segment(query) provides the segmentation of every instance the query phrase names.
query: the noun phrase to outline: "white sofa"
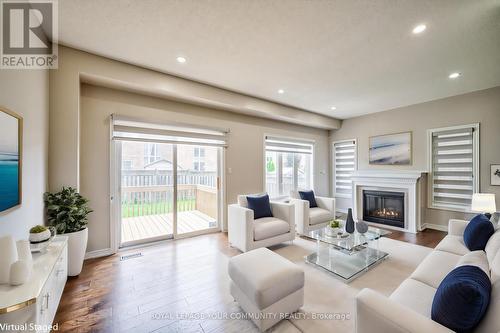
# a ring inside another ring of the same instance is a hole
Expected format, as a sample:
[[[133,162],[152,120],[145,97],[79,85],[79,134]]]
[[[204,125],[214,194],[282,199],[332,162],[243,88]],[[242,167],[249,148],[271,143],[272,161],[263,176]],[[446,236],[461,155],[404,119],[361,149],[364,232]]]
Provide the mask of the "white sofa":
[[[246,195],[238,195],[238,204],[232,204],[228,206],[228,238],[230,245],[235,247],[244,252],[261,247],[266,247],[282,243],[288,241],[293,241],[295,238],[295,223],[294,206],[288,203],[270,202],[271,210],[274,217],[267,217],[254,219],[254,212],[248,206]]]
[[[453,332],[431,319],[431,309],[434,296],[437,288],[446,275],[457,266],[471,264],[478,266],[489,273],[492,284],[491,300],[486,315],[474,332],[494,333],[500,331],[500,228],[495,233],[489,240],[484,251],[469,252],[463,241],[463,233],[468,222],[460,220],[449,220],[448,234],[422,262],[407,280],[403,282],[388,298],[370,289],[364,289],[356,296],[356,333],[365,333],[420,332],[424,333],[441,332]]]
[[[290,203],[294,204],[295,210],[295,219],[297,232],[302,235],[306,235],[310,232],[325,227],[330,220],[335,219],[335,199],[326,197],[314,196],[318,207],[310,208],[309,205],[309,201],[301,199],[298,191],[291,191],[290,196]]]

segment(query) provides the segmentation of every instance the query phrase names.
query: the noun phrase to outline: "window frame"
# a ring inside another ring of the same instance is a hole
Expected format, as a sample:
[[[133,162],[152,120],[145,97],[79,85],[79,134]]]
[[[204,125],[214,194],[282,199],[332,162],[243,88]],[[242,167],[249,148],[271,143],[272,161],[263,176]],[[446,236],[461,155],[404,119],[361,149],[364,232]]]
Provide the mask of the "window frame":
[[[347,142],[354,142],[354,168],[353,172],[358,170],[358,156],[357,141],[356,137],[351,139],[345,139],[333,141],[331,143],[331,150],[332,156],[331,160],[332,164],[332,189],[333,197],[337,198],[341,198],[352,199],[353,196],[352,189],[350,194],[341,193],[337,193],[336,186],[335,169],[336,171],[335,152],[335,144]]]
[[[480,124],[478,123],[472,123],[468,124],[429,129],[427,131],[427,162],[428,170],[427,193],[427,208],[448,211],[472,213],[470,206],[464,206],[440,204],[436,205],[433,199],[433,186],[434,182],[433,177],[434,170],[433,169],[434,162],[433,155],[433,134],[437,132],[465,129],[472,129],[472,148],[473,150],[472,155],[473,161],[472,163],[473,193],[480,193],[480,187]]]
[[[314,183],[315,178],[314,174],[316,142],[313,140],[305,138],[295,138],[272,134],[264,134],[263,139],[263,192],[267,192],[267,149],[266,140],[268,136],[274,139],[280,139],[286,142],[302,144],[306,144],[311,146],[311,154],[303,153],[303,154],[311,155],[310,168],[310,185],[312,191],[315,188]],[[276,175],[279,187],[281,193],[282,184],[283,170],[282,165],[283,161],[282,157],[282,153],[277,153],[276,164]],[[284,201],[290,198],[290,194],[283,194],[276,197],[270,197],[271,200],[280,201]],[[294,162],[293,172],[294,174],[298,173],[298,167],[297,169]],[[296,183],[294,179],[294,188],[298,190],[298,180]]]

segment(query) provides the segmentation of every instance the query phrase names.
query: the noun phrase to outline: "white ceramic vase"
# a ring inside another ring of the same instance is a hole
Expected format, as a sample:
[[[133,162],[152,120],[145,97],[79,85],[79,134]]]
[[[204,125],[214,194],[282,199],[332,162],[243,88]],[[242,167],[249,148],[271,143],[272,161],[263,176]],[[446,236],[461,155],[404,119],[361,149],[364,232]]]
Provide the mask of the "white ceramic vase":
[[[32,263],[29,261],[23,260],[19,260],[17,261],[11,265],[10,272],[10,277],[9,281],[11,285],[15,286],[23,284],[27,282],[31,276],[32,268]]]
[[[16,244],[12,236],[5,236],[0,238],[0,284],[6,284],[10,283],[10,273],[11,265],[18,260],[18,256],[17,251]]]
[[[32,262],[32,255],[30,246],[30,242],[27,240],[18,240],[16,243],[17,251],[19,260],[23,260],[28,262]]]
[[[68,276],[76,276],[80,274],[82,269],[84,259],[87,245],[88,237],[88,228],[75,232],[66,234],[64,235],[68,237]]]

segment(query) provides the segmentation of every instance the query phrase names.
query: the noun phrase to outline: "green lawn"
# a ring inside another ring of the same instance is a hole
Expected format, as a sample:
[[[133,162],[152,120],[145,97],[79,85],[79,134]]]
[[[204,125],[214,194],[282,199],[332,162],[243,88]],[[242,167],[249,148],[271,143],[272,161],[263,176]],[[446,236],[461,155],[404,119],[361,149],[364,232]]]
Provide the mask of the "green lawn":
[[[122,203],[122,218],[135,217],[151,215],[172,213],[173,204],[164,202],[157,202],[155,203],[142,203],[138,204],[128,203]],[[187,211],[196,209],[196,203],[195,199],[190,199],[186,200],[178,200],[177,205],[179,211]]]

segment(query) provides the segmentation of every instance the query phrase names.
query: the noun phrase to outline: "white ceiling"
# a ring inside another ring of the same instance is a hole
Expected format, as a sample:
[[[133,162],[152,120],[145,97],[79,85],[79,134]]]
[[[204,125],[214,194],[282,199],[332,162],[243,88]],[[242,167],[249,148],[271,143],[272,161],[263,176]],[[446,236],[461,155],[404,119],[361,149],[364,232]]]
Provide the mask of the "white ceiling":
[[[59,0],[59,40],[63,44],[127,62],[188,78],[310,111],[343,119],[500,85],[500,0],[231,0]],[[422,35],[412,35],[411,28],[420,23],[427,24],[427,30]],[[448,75],[456,70],[464,75],[456,80],[448,80]],[[185,56],[188,62],[179,65],[176,56]],[[286,92],[281,95],[276,92],[281,88]],[[330,109],[334,104],[338,110]]]

